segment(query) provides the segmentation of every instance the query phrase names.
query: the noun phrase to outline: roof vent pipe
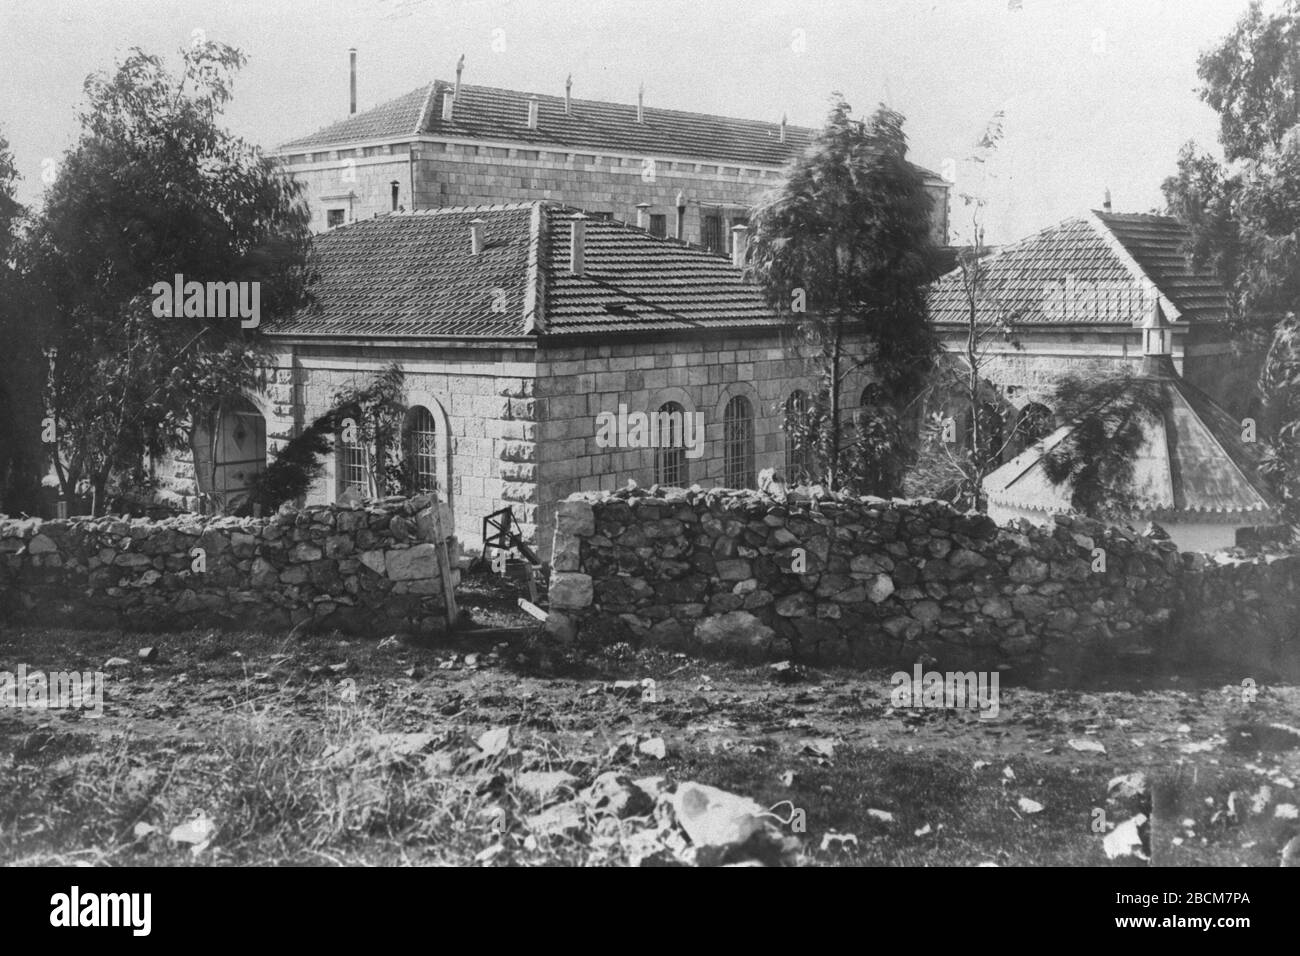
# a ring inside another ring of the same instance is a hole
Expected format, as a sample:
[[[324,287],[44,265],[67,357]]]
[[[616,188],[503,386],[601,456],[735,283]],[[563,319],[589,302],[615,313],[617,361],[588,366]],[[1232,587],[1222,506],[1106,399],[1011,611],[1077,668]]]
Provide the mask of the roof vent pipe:
[[[357,109],[357,52],[356,48],[349,48],[350,68],[350,114],[355,114]]]
[[[780,123],[779,140],[781,143],[785,143],[787,138],[787,115],[783,113]]]
[[[686,208],[686,198],[683,191],[679,191],[676,198],[676,224],[675,237],[679,240],[684,239],[684,223]]]
[[[483,250],[483,228],[486,222],[481,218],[476,218],[470,222],[471,252],[473,256],[479,256]]]
[[[572,77],[569,73],[565,83],[565,114],[568,115],[571,113],[571,97]]]
[[[1108,187],[1106,187],[1104,193],[1103,210],[1109,214],[1112,210],[1111,194]]]
[[[647,210],[652,207],[650,203],[643,202],[636,204],[637,214],[637,227],[644,230],[646,227],[646,220]]]
[[[465,55],[462,54],[457,61],[456,70],[456,77],[454,91],[454,95],[458,96],[460,91],[461,83],[461,78],[464,66]]]
[[[585,274],[585,233],[586,217],[580,213],[573,218],[571,225],[570,264],[570,272],[577,277]]]
[[[529,129],[537,129],[539,117],[539,102],[536,96],[531,96],[528,101],[528,105],[527,124]]]
[[[644,84],[641,84],[638,92],[637,115],[637,123],[644,123],[644,108],[643,104],[644,94]]]

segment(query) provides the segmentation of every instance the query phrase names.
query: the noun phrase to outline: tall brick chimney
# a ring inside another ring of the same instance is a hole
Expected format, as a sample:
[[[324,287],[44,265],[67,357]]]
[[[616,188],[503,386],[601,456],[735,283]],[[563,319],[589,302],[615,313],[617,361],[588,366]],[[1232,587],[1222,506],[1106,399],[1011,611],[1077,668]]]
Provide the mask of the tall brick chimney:
[[[350,114],[355,114],[357,109],[357,52],[356,48],[349,48],[350,68]]]
[[[747,244],[748,226],[741,224],[731,227],[732,239],[732,264],[737,267],[744,267],[747,251]]]

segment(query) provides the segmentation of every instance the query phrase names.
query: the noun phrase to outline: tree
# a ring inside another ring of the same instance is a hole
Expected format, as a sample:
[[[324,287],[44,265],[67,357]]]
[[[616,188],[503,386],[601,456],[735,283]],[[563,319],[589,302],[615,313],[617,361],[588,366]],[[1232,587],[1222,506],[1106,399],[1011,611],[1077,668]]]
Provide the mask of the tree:
[[[1211,264],[1227,288],[1233,340],[1239,350],[1254,352],[1269,346],[1258,385],[1266,408],[1261,430],[1274,464],[1271,473],[1282,486],[1294,483],[1300,471],[1300,357],[1296,313],[1300,311],[1300,111],[1300,15],[1294,0],[1268,15],[1255,1],[1228,36],[1199,59],[1200,97],[1219,113],[1223,163],[1188,142],[1178,156],[1177,172],[1163,183],[1168,210],[1188,226],[1192,236],[1186,251],[1196,264]],[[1283,488],[1283,496],[1289,500],[1296,496]]]
[[[1145,442],[1146,431],[1169,410],[1168,394],[1159,382],[1124,373],[1097,379],[1068,376],[1057,383],[1051,399],[1062,420],[1074,424],[1069,433],[1043,456],[1043,468],[1048,479],[1056,485],[1069,484],[1072,507],[1090,517],[1107,520],[1129,516],[1142,505],[1131,493],[1135,456]]]
[[[307,269],[308,214],[298,189],[260,150],[224,129],[218,121],[231,95],[231,77],[246,61],[242,53],[224,44],[203,41],[183,51],[180,76],[172,76],[157,58],[134,48],[113,73],[88,77],[80,139],[64,157],[28,243],[27,256],[47,317],[42,346],[51,357],[49,409],[57,430],[55,468],[66,497],[88,486],[96,513],[104,508],[109,485],[145,481],[145,462],[186,445],[190,423],[214,405],[258,388],[259,348],[257,328],[245,328],[241,320],[208,315],[156,315],[155,284],[181,275],[185,282],[248,283],[259,295],[263,323],[300,303]]]
[[[1015,428],[1006,428],[1008,403],[998,387],[985,376],[995,341],[1020,346],[1014,335],[1015,313],[1004,304],[989,282],[989,250],[985,243],[984,215],[987,204],[985,181],[993,176],[988,167],[1003,137],[1004,112],[994,113],[966,160],[969,185],[957,194],[969,217],[964,231],[966,242],[959,247],[953,279],[958,286],[963,307],[964,333],[959,348],[950,350],[936,366],[929,393],[944,399],[955,396],[967,426],[962,435],[944,411],[933,413],[922,426],[919,451],[908,481],[909,491],[949,498],[962,505],[984,511],[983,479],[998,466],[1008,448],[1021,437]]]
[[[0,340],[5,346],[0,352],[0,514],[38,511],[41,452],[40,443],[40,401],[42,361],[27,314],[26,289],[14,255],[25,210],[14,197],[17,172],[7,139],[0,133]]]
[[[931,202],[921,173],[908,162],[903,116],[881,105],[867,121],[851,118],[849,104],[836,92],[825,127],[753,211],[750,261],[772,307],[794,321],[799,342],[809,353],[818,385],[810,400],[811,427],[797,428],[790,439],[800,443],[812,471],[831,488],[894,493],[894,488],[861,486],[899,471],[888,464],[904,453],[895,437],[897,412],[920,387],[938,349],[926,317],[925,289],[935,270],[935,256],[930,234]],[[865,411],[857,429],[850,428],[844,381],[870,367],[888,396],[888,403]]]

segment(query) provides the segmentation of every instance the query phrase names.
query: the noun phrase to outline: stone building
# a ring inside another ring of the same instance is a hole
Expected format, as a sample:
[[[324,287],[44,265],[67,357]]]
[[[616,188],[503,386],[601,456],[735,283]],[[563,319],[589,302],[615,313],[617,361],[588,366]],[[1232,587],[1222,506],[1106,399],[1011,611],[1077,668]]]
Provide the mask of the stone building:
[[[1071,218],[991,253],[986,263],[986,282],[979,309],[980,324],[1006,323],[1008,333],[990,337],[982,373],[990,385],[989,404],[1010,403],[1005,426],[1020,428],[1024,439],[1009,454],[1052,431],[1055,421],[1048,396],[1063,373],[1105,373],[1126,365],[1136,371],[1142,364],[1142,325],[1155,302],[1171,325],[1171,363],[1187,383],[1204,391],[1236,418],[1257,414],[1255,381],[1262,356],[1235,354],[1229,339],[1227,302],[1224,289],[1208,267],[1194,268],[1182,254],[1188,231],[1174,219],[1164,216],[1093,211],[1082,217]],[[936,283],[931,299],[931,316],[948,350],[959,353],[965,342],[969,307],[959,271],[952,271]],[[959,434],[968,426],[952,403]]]
[[[199,477],[239,471],[224,484],[237,492],[268,454],[329,408],[335,392],[396,362],[404,369],[408,418],[402,448],[414,458],[422,487],[434,487],[451,508],[456,534],[469,547],[480,543],[483,516],[508,505],[544,553],[552,538],[553,506],[573,492],[637,484],[755,487],[757,471],[788,464],[782,409],[801,402],[813,385],[787,327],[733,261],[616,220],[594,219],[555,203],[531,202],[389,214],[348,224],[316,237],[319,272],[313,309],[263,329],[277,357],[266,373],[266,394],[249,396],[242,418],[231,414],[213,427],[242,435],[242,445],[219,437],[206,443],[235,462],[206,461]],[[324,474],[308,496],[308,504],[334,502],[350,488],[362,490],[369,449],[350,446],[338,435]],[[194,493],[193,471],[181,467],[166,482],[174,494]],[[738,229],[737,258],[743,254],[744,229]],[[860,390],[868,383],[855,377],[847,387]]]
[[[1137,523],[1155,521],[1183,551],[1213,551],[1237,545],[1240,530],[1277,526],[1282,520],[1282,507],[1259,473],[1263,452],[1258,442],[1244,441],[1242,423],[1177,373],[1172,360],[1172,328],[1158,303],[1152,301],[1147,322],[1142,326],[1143,352],[1141,369],[1130,388],[1155,386],[1165,408],[1162,415],[1145,423],[1142,443],[1134,455],[1132,470],[1119,494],[1123,499],[1112,504],[1118,520]],[[989,516],[1000,523],[1019,516],[1041,524],[1073,511],[1070,487],[1051,483],[1044,468],[1044,458],[1069,435],[1078,423],[1069,422],[998,468],[984,480]]]
[[[637,223],[653,234],[683,239],[711,251],[730,252],[731,227],[746,222],[752,202],[778,179],[781,169],[810,143],[815,131],[784,122],[738,119],[646,106],[642,96],[632,105],[573,98],[570,81],[561,97],[463,84],[459,65],[455,82],[437,80],[369,110],[355,112],[355,72],[353,86],[353,114],[313,134],[289,141],[274,151],[291,174],[304,184],[316,232],[386,212],[538,200],[562,202],[596,216]],[[949,186],[940,176],[923,170],[934,202],[933,227],[936,245],[947,244]]]

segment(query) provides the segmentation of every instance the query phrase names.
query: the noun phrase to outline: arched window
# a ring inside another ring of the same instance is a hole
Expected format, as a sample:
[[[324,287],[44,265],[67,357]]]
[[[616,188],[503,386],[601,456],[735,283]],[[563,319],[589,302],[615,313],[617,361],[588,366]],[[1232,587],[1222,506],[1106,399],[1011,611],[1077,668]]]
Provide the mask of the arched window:
[[[753,488],[756,484],[754,465],[754,421],[752,407],[748,399],[742,396],[735,396],[727,403],[724,413],[724,444],[725,484],[732,488]]]
[[[1050,435],[1055,426],[1053,413],[1046,406],[1036,403],[1030,403],[1021,411],[1017,421],[1015,443],[1017,453],[1030,447],[1036,442]]]
[[[341,496],[350,491],[363,497],[371,497],[371,487],[368,455],[363,436],[360,409],[352,408],[343,411],[340,415],[338,429],[335,436],[336,482],[337,495]]]
[[[436,492],[438,483],[437,470],[438,458],[435,420],[430,410],[422,406],[414,406],[407,412],[403,434],[404,470],[410,484],[409,492],[413,494]]]
[[[685,409],[680,403],[669,401],[660,406],[652,426],[655,430],[656,444],[654,458],[654,480],[656,484],[683,488],[687,481],[685,450]]]
[[[240,397],[223,403],[196,422],[191,436],[196,482],[200,491],[213,496],[228,508],[247,496],[259,474],[265,470],[267,455],[266,422],[260,410],[247,397]]]
[[[785,416],[784,429],[786,437],[786,479],[792,484],[799,484],[811,480],[811,467],[813,459],[811,443],[814,437],[811,433],[809,415],[811,407],[808,395],[805,391],[796,389],[788,397],[785,404]]]

